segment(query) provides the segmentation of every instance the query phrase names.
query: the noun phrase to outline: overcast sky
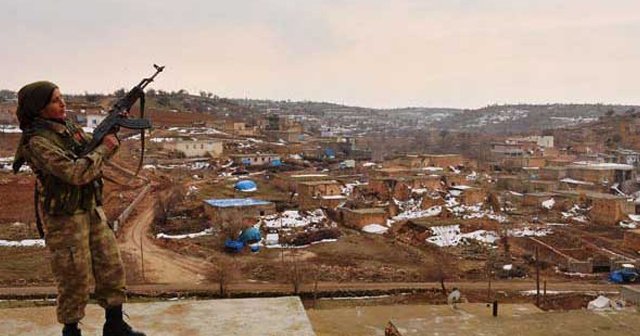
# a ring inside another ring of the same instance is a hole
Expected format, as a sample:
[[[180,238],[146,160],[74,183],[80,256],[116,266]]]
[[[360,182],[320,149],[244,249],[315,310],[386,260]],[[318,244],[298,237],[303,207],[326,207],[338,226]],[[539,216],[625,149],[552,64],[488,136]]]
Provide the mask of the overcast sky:
[[[166,90],[185,89],[193,93],[203,90],[225,97],[328,101],[370,107],[438,106],[473,108],[495,103],[591,102],[640,104],[640,89],[636,81],[640,74],[640,1],[540,0],[412,0],[254,1],[183,0],[179,1],[71,0],[45,1],[3,1],[0,10],[0,87],[15,90],[33,80],[48,79],[57,83],[65,93],[112,92],[121,87],[129,87],[153,71],[152,62],[168,66],[153,87]]]

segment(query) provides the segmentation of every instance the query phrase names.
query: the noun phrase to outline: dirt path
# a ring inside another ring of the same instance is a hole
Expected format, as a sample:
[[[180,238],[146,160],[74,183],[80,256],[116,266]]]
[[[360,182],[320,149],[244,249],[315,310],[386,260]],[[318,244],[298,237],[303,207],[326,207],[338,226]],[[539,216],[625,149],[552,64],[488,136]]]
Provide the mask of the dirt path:
[[[205,275],[213,266],[204,260],[187,256],[165,249],[154,244],[153,239],[147,235],[154,218],[154,209],[158,196],[156,192],[152,192],[141,203],[136,212],[125,224],[119,238],[119,246],[121,250],[129,253],[136,258],[136,264],[140,267],[142,259],[144,263],[144,278],[146,283],[171,284],[197,284],[203,281]]]

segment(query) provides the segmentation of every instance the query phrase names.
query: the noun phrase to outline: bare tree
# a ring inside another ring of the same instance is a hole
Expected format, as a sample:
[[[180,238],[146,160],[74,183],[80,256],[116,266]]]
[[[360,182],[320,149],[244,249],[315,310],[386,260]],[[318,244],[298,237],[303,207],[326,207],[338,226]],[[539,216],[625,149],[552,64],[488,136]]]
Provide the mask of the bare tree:
[[[229,297],[230,293],[229,289],[229,285],[237,280],[240,274],[235,257],[231,257],[224,255],[220,255],[215,258],[210,258],[210,261],[215,265],[207,277],[211,280],[217,282],[219,286],[219,293],[220,297]]]

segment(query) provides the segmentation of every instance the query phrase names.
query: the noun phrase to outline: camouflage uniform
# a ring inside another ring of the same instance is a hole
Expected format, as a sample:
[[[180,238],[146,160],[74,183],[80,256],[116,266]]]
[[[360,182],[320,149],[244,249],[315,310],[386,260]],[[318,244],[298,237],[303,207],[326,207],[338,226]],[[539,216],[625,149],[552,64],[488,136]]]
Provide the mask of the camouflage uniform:
[[[57,318],[60,323],[76,323],[84,317],[84,310],[89,298],[92,275],[95,280],[95,297],[104,308],[120,305],[125,301],[125,277],[123,265],[113,232],[108,227],[106,217],[99,201],[102,191],[102,163],[116,151],[102,144],[86,156],[79,156],[79,148],[90,139],[81,129],[70,121],[61,122],[38,119],[31,132],[20,145],[17,156],[23,157],[38,176],[37,188],[40,192],[38,207],[42,209],[46,244],[51,254],[51,266],[57,285],[58,293]]]

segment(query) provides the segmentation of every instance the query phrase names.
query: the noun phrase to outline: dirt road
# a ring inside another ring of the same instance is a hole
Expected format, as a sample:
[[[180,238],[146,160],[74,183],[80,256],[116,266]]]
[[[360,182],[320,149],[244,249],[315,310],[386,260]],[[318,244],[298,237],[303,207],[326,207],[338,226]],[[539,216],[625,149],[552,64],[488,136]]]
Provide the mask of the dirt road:
[[[154,244],[153,239],[147,234],[154,218],[154,208],[159,196],[155,191],[150,193],[140,204],[136,212],[125,224],[119,237],[119,246],[121,250],[129,253],[136,258],[137,267],[143,266],[145,283],[165,284],[198,284],[203,280],[205,274],[214,267],[204,260],[187,256],[165,249]]]

